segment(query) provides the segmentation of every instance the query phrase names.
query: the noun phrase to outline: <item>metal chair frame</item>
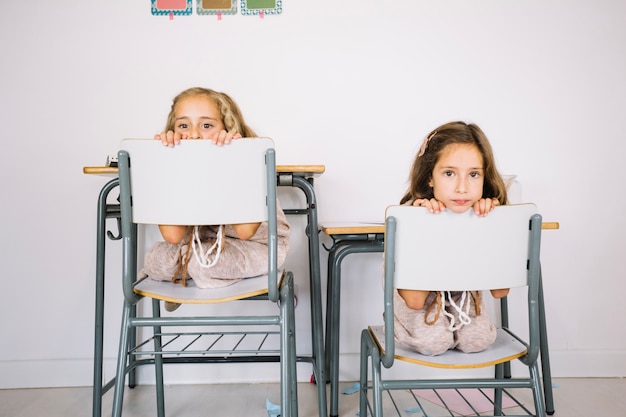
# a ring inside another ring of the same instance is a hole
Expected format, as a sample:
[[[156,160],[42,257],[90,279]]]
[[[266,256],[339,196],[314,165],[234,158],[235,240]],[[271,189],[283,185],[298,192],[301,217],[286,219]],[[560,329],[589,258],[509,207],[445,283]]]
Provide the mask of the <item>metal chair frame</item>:
[[[184,144],[184,148],[193,146],[192,153],[204,152],[208,155],[212,152],[249,152],[245,142],[258,146],[262,142],[266,142],[262,157],[266,190],[265,203],[267,207],[266,216],[269,227],[268,250],[268,275],[265,279],[267,290],[264,295],[256,295],[248,299],[265,299],[278,304],[276,315],[255,316],[249,315],[238,316],[176,317],[162,317],[160,313],[161,299],[152,298],[152,317],[137,317],[136,306],[144,297],[137,293],[137,220],[133,217],[138,204],[132,176],[139,175],[136,162],[143,147],[163,146],[154,141],[147,141],[123,144],[118,156],[120,195],[120,223],[123,252],[122,274],[124,295],[124,301],[116,377],[114,383],[113,416],[121,416],[126,374],[133,374],[138,365],[155,364],[157,403],[157,416],[164,417],[163,365],[176,363],[279,362],[281,386],[280,391],[282,416],[297,416],[297,392],[293,274],[288,271],[279,277],[276,262],[276,181],[275,153],[270,139],[245,139],[236,142],[238,149],[231,145],[220,149],[208,141],[189,141]],[[187,181],[199,181],[197,188],[202,189],[204,180],[191,163],[188,170],[182,163],[172,175],[179,175]],[[143,340],[137,341],[138,328],[152,328],[154,333]],[[232,188],[224,186],[224,196],[215,195],[215,202],[223,202]],[[191,203],[197,212],[210,212],[210,203],[203,208]],[[253,347],[243,341],[251,337],[261,340]],[[210,218],[205,221],[194,224],[223,224]],[[232,344],[228,346],[221,344],[226,339],[232,339]],[[251,326],[260,326],[261,331],[250,331]],[[253,168],[252,175],[259,174],[258,165]],[[165,219],[161,224],[176,224]],[[213,330],[196,330],[207,326]],[[162,328],[174,328],[166,333]],[[247,164],[236,169],[249,168]],[[231,179],[222,177],[219,182]],[[220,192],[218,187],[211,192]],[[188,342],[181,342],[186,337]],[[266,347],[273,342],[274,346]]]

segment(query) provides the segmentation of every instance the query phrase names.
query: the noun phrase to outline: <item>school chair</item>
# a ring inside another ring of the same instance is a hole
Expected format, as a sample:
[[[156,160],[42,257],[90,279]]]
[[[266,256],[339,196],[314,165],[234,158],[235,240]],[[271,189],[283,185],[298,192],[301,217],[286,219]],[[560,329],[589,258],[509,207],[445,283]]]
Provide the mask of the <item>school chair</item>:
[[[517,403],[513,412],[542,417],[546,415],[538,364],[541,322],[539,309],[541,217],[532,203],[498,207],[486,217],[476,216],[472,210],[458,215],[447,211],[434,215],[425,208],[408,206],[390,206],[386,211],[386,224],[384,274],[384,325],[370,326],[362,331],[360,367],[360,417],[366,417],[370,411],[376,417],[383,414],[383,391],[406,390],[411,393],[420,392],[412,390],[435,390],[438,394],[444,390],[478,389],[486,396],[493,395],[490,414],[479,415],[505,415],[502,405],[504,395],[509,396],[513,390],[528,389],[532,394],[534,406]],[[496,341],[483,352],[468,354],[453,349],[437,356],[424,356],[394,340],[394,316],[393,295],[396,288],[445,291],[483,290],[483,299],[490,297],[489,289],[507,288],[525,293],[523,305],[514,308],[527,312],[528,334],[517,335],[507,327],[498,327]],[[411,374],[413,379],[395,380],[385,377],[393,372],[387,371],[383,375],[381,367],[392,368],[397,360],[421,367],[432,367],[438,370],[416,369]],[[505,365],[516,359],[527,367],[528,377],[505,377]],[[476,368],[495,366],[493,379],[477,373]],[[452,415],[449,406],[443,401],[442,406]],[[433,374],[437,377],[420,377],[420,374]],[[422,402],[417,408],[424,408]]]
[[[297,416],[297,388],[293,273],[277,269],[277,236],[275,152],[273,142],[266,138],[248,138],[237,140],[228,145],[218,146],[207,140],[185,141],[173,148],[164,147],[158,140],[130,139],[122,141],[118,157],[120,189],[121,231],[123,246],[122,282],[124,302],[113,402],[113,417],[121,417],[126,375],[140,365],[155,364],[157,416],[165,416],[163,383],[167,369],[163,364],[279,362],[281,416]],[[188,280],[188,286],[138,277],[137,242],[139,224],[219,225],[268,221],[268,275],[244,279],[230,286],[214,289],[200,289]],[[184,304],[213,304],[194,308],[195,315],[182,315],[183,307],[173,313],[161,315],[161,306],[165,301]],[[266,315],[257,315],[233,303],[267,303]],[[143,299],[151,301],[152,317],[139,317],[136,307]],[[198,416],[207,412],[199,409]]]

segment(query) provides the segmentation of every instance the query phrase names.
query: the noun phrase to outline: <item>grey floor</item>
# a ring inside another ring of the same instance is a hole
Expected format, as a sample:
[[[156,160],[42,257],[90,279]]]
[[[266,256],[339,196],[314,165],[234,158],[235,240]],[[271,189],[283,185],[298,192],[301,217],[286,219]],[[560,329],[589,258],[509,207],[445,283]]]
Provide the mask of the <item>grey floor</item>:
[[[266,400],[277,402],[278,388],[276,384],[226,384],[222,385],[186,385],[166,386],[166,415],[171,417],[178,416],[246,416],[267,417]],[[626,378],[606,378],[564,379],[554,379],[554,388],[556,416],[565,417],[626,416]],[[87,387],[75,388],[21,389],[0,390],[0,417],[63,417],[86,416],[91,415],[91,389]],[[133,389],[127,389],[124,404],[124,417],[155,416],[154,386],[139,386]],[[316,391],[314,385],[304,383],[299,385],[299,417],[317,417]],[[340,416],[356,416],[358,409],[358,394],[341,394],[340,401]],[[104,399],[103,417],[111,416],[111,393],[107,393]],[[400,404],[401,415],[414,416],[422,414],[406,413]],[[344,383],[341,390],[351,387],[353,383]],[[525,398],[522,394],[522,399],[529,401],[531,397]]]

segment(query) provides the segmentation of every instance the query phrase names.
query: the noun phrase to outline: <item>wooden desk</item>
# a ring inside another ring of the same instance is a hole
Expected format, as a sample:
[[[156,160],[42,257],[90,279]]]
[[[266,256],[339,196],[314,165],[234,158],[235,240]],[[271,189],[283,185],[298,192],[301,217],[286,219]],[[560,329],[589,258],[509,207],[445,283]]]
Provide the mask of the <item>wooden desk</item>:
[[[277,174],[291,174],[309,178],[318,176],[325,172],[325,165],[277,165],[276,170]],[[113,175],[118,175],[118,168],[109,166],[83,166],[83,174]]]
[[[311,356],[298,356],[298,361],[312,362],[313,370],[312,378],[316,381],[326,381],[326,373],[324,346],[324,327],[323,320],[319,252],[319,234],[310,232],[318,230],[317,204],[314,188],[314,178],[325,172],[325,165],[278,165],[277,170],[277,185],[296,187],[304,193],[306,198],[306,207],[301,209],[283,209],[285,214],[307,215],[306,233],[309,241],[309,271],[311,306],[312,352]],[[102,396],[114,385],[114,380],[103,384],[103,347],[105,264],[106,239],[116,240],[120,238],[106,229],[106,219],[115,219],[120,222],[120,204],[109,204],[107,200],[109,193],[119,186],[118,168],[107,166],[84,166],[83,174],[113,176],[101,189],[98,200],[97,225],[96,293],[95,298],[95,327],[93,400],[92,417],[102,416]],[[327,416],[326,392],[325,383],[318,383],[318,398],[320,416]],[[133,387],[137,383],[134,369],[128,376],[129,386]]]
[[[341,265],[344,258],[348,255],[354,253],[380,253],[384,251],[385,226],[383,222],[327,222],[320,226],[321,231],[332,238],[333,244],[329,250],[327,281],[327,296],[325,354],[326,371],[330,384],[330,417],[338,417],[339,379],[339,365],[340,309],[341,275]],[[544,388],[546,407],[548,414],[554,411],[546,327],[545,326],[545,311],[543,297],[543,289],[541,284],[540,291],[540,319],[544,324],[541,331],[541,362],[544,380]],[[542,230],[554,230],[559,229],[559,222],[542,222]],[[503,325],[508,325],[508,311],[503,306],[502,317]],[[510,367],[506,371],[510,376]],[[506,302],[501,303],[506,306]]]
[[[383,222],[378,223],[372,222],[327,222],[320,226],[320,230],[327,235],[332,236],[358,235],[377,234],[384,234],[385,230],[385,226]],[[542,222],[542,230],[552,230],[559,229],[560,226],[558,222]]]

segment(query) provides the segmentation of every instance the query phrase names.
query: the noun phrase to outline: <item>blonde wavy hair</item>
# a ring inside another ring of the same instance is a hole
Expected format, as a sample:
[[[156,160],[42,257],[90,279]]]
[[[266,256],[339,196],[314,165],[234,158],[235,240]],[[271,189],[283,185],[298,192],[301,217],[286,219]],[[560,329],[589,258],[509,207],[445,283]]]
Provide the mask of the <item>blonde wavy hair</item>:
[[[173,100],[166,124],[165,131],[174,131],[175,125],[175,109],[180,100],[188,97],[201,95],[205,96],[214,102],[217,106],[221,114],[222,121],[227,131],[239,133],[243,137],[257,137],[256,133],[245,123],[241,110],[235,101],[225,93],[215,91],[210,89],[199,87],[193,87],[183,91],[176,96]]]

